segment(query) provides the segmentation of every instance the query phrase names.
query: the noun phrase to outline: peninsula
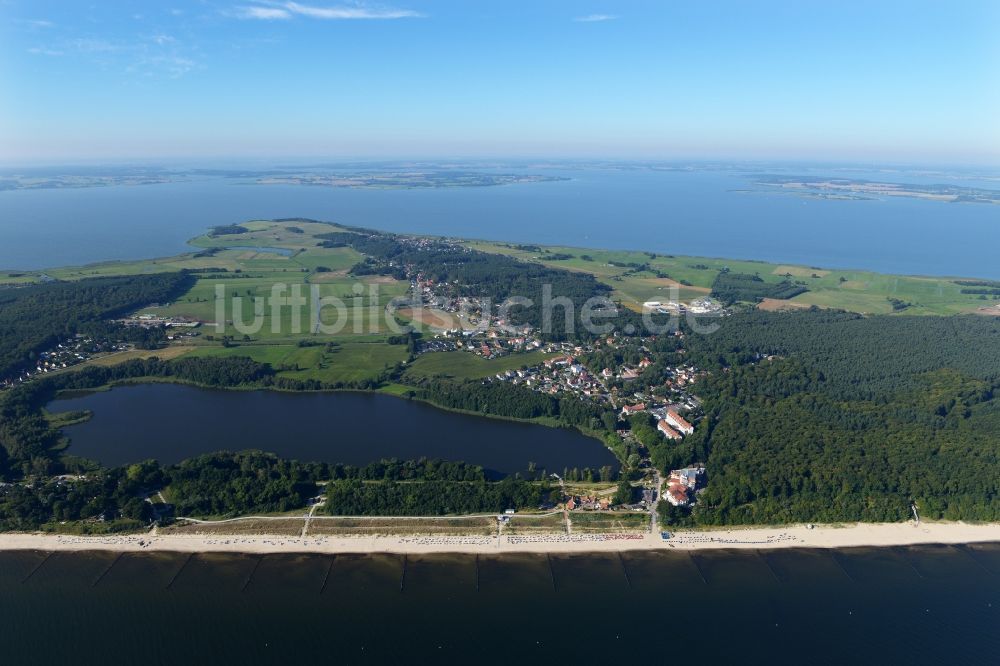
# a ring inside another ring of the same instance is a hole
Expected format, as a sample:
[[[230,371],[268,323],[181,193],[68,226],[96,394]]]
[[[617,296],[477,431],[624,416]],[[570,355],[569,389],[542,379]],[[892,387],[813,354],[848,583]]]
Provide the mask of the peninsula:
[[[567,550],[876,545],[997,540],[993,445],[1000,370],[996,301],[1000,284],[975,278],[926,278],[758,262],[395,234],[296,218],[223,225],[192,241],[195,250],[179,257],[1,274],[5,331],[0,341],[1,528],[0,547],[209,549],[444,550]],[[150,382],[315,394],[341,390],[375,392],[455,411],[578,430],[611,450],[618,465],[541,467],[527,459],[521,471],[499,477],[478,465],[471,445],[467,462],[428,460],[416,432],[414,460],[375,460],[364,466],[288,459],[225,441],[176,464],[145,460],[139,446],[130,465],[108,468],[74,454],[73,429],[91,413],[59,413],[53,398],[67,393]]]

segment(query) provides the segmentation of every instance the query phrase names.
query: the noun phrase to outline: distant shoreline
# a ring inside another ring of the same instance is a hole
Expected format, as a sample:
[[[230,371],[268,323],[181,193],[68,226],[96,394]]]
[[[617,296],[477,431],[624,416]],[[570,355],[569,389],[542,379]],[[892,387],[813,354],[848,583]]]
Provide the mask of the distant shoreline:
[[[622,534],[590,535],[540,534],[528,536],[392,536],[318,536],[296,537],[276,535],[167,535],[147,534],[84,536],[41,533],[0,533],[0,551],[32,550],[58,552],[96,551],[277,554],[300,553],[333,554],[368,554],[372,553],[421,554],[589,553],[635,551],[767,550],[793,548],[833,549],[863,547],[888,547],[922,545],[960,545],[978,543],[1000,542],[1000,523],[981,524],[955,523],[906,523],[871,524],[861,523],[841,527],[826,525],[811,528],[806,525],[679,531],[665,541],[659,534]]]

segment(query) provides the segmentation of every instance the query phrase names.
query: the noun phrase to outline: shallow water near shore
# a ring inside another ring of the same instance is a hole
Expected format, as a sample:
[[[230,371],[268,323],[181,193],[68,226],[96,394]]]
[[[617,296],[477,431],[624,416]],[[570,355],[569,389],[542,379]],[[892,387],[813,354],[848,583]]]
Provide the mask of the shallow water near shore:
[[[268,555],[83,552],[50,554],[36,551],[0,552],[0,615],[6,663],[273,663],[318,659],[338,663],[530,663],[561,658],[632,659],[664,664],[672,653],[708,663],[930,663],[945,659],[962,663],[989,663],[1000,653],[1000,544],[872,549],[673,553],[606,553],[582,555]]]

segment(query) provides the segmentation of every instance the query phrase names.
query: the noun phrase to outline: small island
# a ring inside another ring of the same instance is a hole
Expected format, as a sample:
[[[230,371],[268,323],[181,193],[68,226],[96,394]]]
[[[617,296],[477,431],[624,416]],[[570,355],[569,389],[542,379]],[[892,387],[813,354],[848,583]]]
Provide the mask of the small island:
[[[466,187],[484,187],[570,180],[566,177],[538,175],[494,174],[478,172],[458,171],[395,171],[393,172],[371,172],[332,174],[311,173],[282,175],[271,175],[259,178],[256,183],[268,185],[303,185],[334,188],[370,189],[420,189]]]
[[[756,184],[774,188],[808,198],[850,200],[870,200],[886,197],[903,197],[951,203],[967,203],[1000,204],[1000,190],[940,184],[925,185],[878,182],[860,179],[812,179],[801,177],[768,176],[755,180]]]

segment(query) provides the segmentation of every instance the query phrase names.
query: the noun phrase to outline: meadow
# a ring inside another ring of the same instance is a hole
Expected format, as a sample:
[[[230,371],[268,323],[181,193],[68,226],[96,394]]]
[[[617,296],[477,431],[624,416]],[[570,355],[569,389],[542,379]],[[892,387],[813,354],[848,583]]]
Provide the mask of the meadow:
[[[716,276],[723,270],[757,275],[766,282],[777,283],[786,280],[802,282],[808,291],[792,299],[769,304],[770,308],[814,306],[840,309],[869,314],[947,315],[973,311],[996,303],[976,295],[960,293],[963,287],[955,282],[956,278],[893,275],[859,270],[823,268],[769,263],[761,261],[667,255],[634,251],[614,251],[557,246],[548,246],[528,249],[501,243],[477,241],[467,243],[470,247],[488,252],[500,253],[553,267],[590,273],[613,289],[612,298],[619,299],[623,305],[637,311],[645,301],[691,300],[708,295]],[[636,270],[627,265],[648,265],[649,270]],[[891,299],[907,305],[897,311]],[[552,259],[561,255],[572,255],[567,259]]]
[[[645,301],[692,300],[708,295],[719,271],[753,274],[772,284],[787,280],[801,283],[809,290],[787,301],[767,301],[765,309],[811,307],[836,308],[869,314],[945,315],[972,312],[997,305],[997,301],[974,294],[963,294],[958,278],[893,275],[861,270],[825,268],[734,259],[592,249],[564,246],[523,246],[487,241],[466,241],[468,247],[487,252],[503,254],[557,268],[589,273],[612,288],[612,298],[637,311]],[[408,284],[377,276],[347,277],[348,269],[363,258],[351,248],[320,248],[316,236],[330,231],[330,225],[306,221],[256,221],[244,223],[247,233],[197,236],[188,243],[199,251],[171,257],[137,261],[118,261],[35,272],[0,273],[0,284],[19,285],[50,278],[69,280],[102,276],[129,275],[188,270],[200,276],[192,290],[167,307],[151,308],[149,312],[168,316],[187,316],[214,323],[216,314],[214,305],[218,271],[225,270],[226,289],[240,297],[243,321],[252,321],[253,310],[252,297],[269,295],[273,283],[301,284],[306,294],[310,285],[319,285],[321,296],[337,296],[344,301],[348,309],[341,335],[388,332],[371,313],[407,291]],[[274,333],[267,310],[260,337],[280,339],[288,333]],[[324,323],[331,324],[336,315],[328,307],[323,316]],[[368,295],[371,284],[379,288],[377,302]],[[287,319],[277,322],[277,330],[287,331],[290,323]],[[363,288],[361,296],[353,292],[359,283]],[[272,253],[271,247],[288,255]]]
[[[572,532],[581,533],[611,533],[634,532],[648,532],[651,524],[649,514],[642,512],[629,513],[625,512],[583,512],[577,511],[570,514]]]
[[[426,353],[420,356],[406,369],[406,374],[409,378],[418,379],[441,376],[460,379],[479,379],[527,366],[537,365],[554,355],[541,352],[531,352],[511,355],[493,359],[485,359],[475,354],[463,351]]]
[[[248,356],[256,361],[270,364],[277,370],[279,376],[303,380],[313,379],[329,383],[344,382],[354,382],[377,378],[382,372],[407,358],[406,347],[398,345],[387,345],[382,337],[334,343],[329,349],[325,344],[302,347],[292,344],[238,344],[231,347],[211,346],[200,346],[192,352],[192,356]]]

